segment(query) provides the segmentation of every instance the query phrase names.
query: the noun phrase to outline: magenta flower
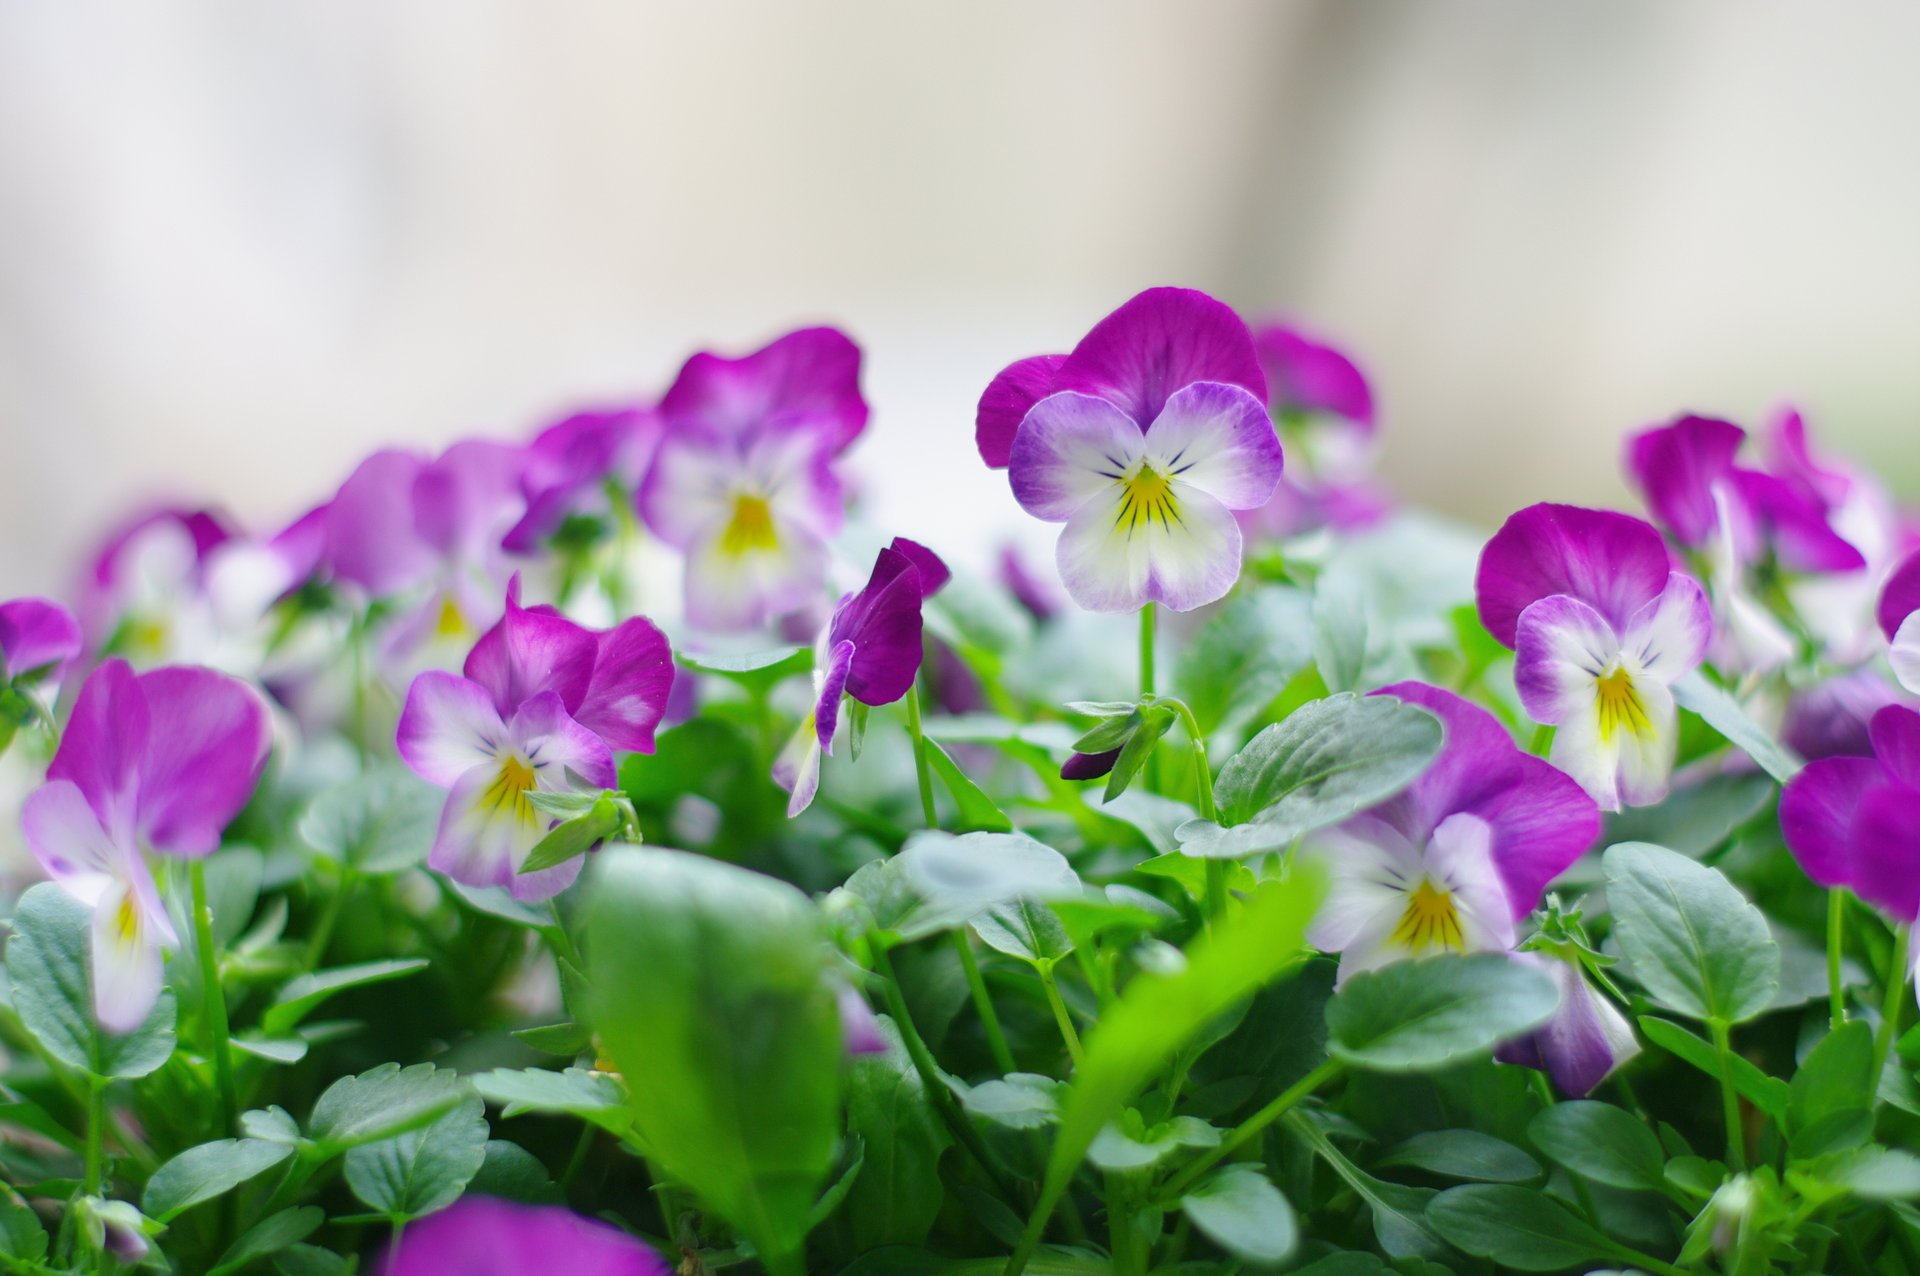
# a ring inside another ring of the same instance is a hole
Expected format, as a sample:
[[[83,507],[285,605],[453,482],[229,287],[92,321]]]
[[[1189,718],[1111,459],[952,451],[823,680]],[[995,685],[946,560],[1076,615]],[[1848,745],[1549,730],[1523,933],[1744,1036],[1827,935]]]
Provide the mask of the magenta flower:
[[[1579,782],[1605,810],[1657,802],[1667,793],[1677,742],[1677,714],[1669,686],[1701,664],[1714,631],[1711,613],[1699,584],[1671,568],[1666,546],[1653,526],[1624,514],[1542,503],[1512,515],[1483,549],[1476,582],[1479,613],[1490,634],[1516,652],[1515,681],[1522,703],[1534,721],[1556,726],[1551,761]]]
[[[470,1194],[446,1209],[410,1223],[379,1269],[381,1276],[527,1276],[531,1273],[552,1272],[575,1276],[670,1276],[667,1262],[642,1242],[610,1225],[586,1219],[558,1206],[531,1206]]]
[[[1257,510],[1240,514],[1242,528],[1280,538],[1325,526],[1351,530],[1377,522],[1391,509],[1391,498],[1369,479],[1375,452],[1375,411],[1370,387],[1361,369],[1345,354],[1286,324],[1272,323],[1254,329],[1253,340],[1269,386],[1271,410],[1285,442],[1289,463],[1271,500]]]
[[[1920,694],[1920,550],[1914,550],[1894,569],[1881,593],[1877,610],[1877,620],[1890,645],[1889,658],[1897,678],[1907,690]]]
[[[610,514],[609,489],[632,495],[649,465],[661,428],[660,417],[650,409],[626,407],[577,412],[544,429],[526,448],[520,482],[526,511],[503,537],[502,546],[509,554],[533,554],[572,517],[603,520]]]
[[[637,616],[604,633],[584,629],[548,607],[521,608],[516,576],[507,587],[504,617],[479,640],[465,660],[464,677],[438,670],[418,674],[409,690],[397,729],[398,753],[417,775],[449,791],[428,864],[455,880],[473,886],[508,886],[516,899],[545,900],[571,884],[582,867],[579,859],[525,875],[517,870],[551,826],[527,797],[528,792],[597,791],[617,783],[613,751],[651,752],[674,674],[668,641],[650,621]]]
[[[42,598],[27,597],[0,603],[0,685],[16,680],[57,681],[67,664],[81,652],[82,641],[79,625],[72,613],[56,602]]]
[[[1879,673],[1868,667],[1826,678],[1811,687],[1790,692],[1781,731],[1781,739],[1795,755],[1807,760],[1843,755],[1871,756],[1870,723],[1878,711],[1891,704],[1906,703],[1908,699]]]
[[[1547,1023],[1523,1037],[1498,1045],[1495,1059],[1545,1072],[1562,1092],[1578,1098],[1586,1097],[1616,1070],[1641,1052],[1641,1047],[1623,1013],[1591,986],[1578,959],[1562,953],[1524,951],[1513,954],[1514,960],[1530,965],[1551,977],[1561,993],[1558,1007]]]
[[[658,407],[671,433],[690,428],[742,443],[766,429],[804,422],[826,433],[833,454],[845,451],[864,429],[870,411],[860,389],[861,350],[845,333],[831,327],[817,327],[788,332],[754,353],[736,359],[701,351],[688,359]]]
[[[816,794],[822,753],[830,754],[844,695],[873,707],[898,701],[912,688],[923,658],[923,602],[947,582],[949,571],[935,553],[905,538],[898,538],[879,552],[869,580],[861,590],[842,599],[816,644],[814,680],[817,702],[774,763],[773,778],[791,794],[788,810],[790,818],[807,809]]]
[[[1515,923],[1536,908],[1547,885],[1579,857],[1599,833],[1595,802],[1570,778],[1542,760],[1521,752],[1493,715],[1450,692],[1418,682],[1402,682],[1378,691],[1432,711],[1445,726],[1446,745],[1424,774],[1400,795],[1311,838],[1308,846],[1330,871],[1331,888],[1307,936],[1314,947],[1342,954],[1339,979],[1402,959],[1446,952],[1507,951],[1515,941]]]
[[[1920,919],[1920,712],[1898,705],[1881,709],[1870,723],[1872,757],[1835,756],[1810,762],[1786,786],[1779,805],[1780,824],[1788,846],[1808,876],[1823,887],[1848,889],[1903,924]]]
[[[100,665],[84,682],[44,785],[29,797],[21,817],[28,845],[50,878],[69,895],[93,910],[92,963],[95,1016],[105,1028],[122,1033],[140,1025],[154,1004],[162,984],[162,950],[178,942],[144,856],[149,851],[188,857],[203,857],[217,848],[222,831],[249,799],[268,755],[269,731],[266,711],[257,694],[233,678],[202,668],[170,667],[139,674],[117,658]]]
[[[1265,505],[1282,473],[1282,449],[1265,409],[1265,380],[1244,323],[1226,305],[1195,291],[1159,287],[1141,293],[1101,321],[1057,367],[1041,396],[1021,415],[1006,452],[1012,491],[1023,508],[1045,521],[1065,523],[1055,554],[1063,582],[1076,603],[1093,611],[1128,612],[1155,601],[1182,612],[1222,598],[1239,575],[1242,536],[1232,512]],[[985,396],[994,405],[976,434],[984,457],[994,463],[1013,407],[1038,384],[1044,361],[1026,361],[1003,372]]]

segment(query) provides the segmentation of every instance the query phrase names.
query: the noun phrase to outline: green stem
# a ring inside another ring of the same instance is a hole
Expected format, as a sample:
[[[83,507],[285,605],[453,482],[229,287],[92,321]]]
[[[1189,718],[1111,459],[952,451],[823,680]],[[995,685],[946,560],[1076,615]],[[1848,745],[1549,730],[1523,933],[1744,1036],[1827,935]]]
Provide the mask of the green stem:
[[[599,1127],[591,1122],[583,1122],[583,1127],[563,1173],[560,1185],[562,1193],[570,1197],[579,1174],[583,1167],[593,1146]]]
[[[1070,1060],[1077,1072],[1084,1060],[1084,1054],[1080,1040],[1067,1008],[1061,996],[1050,964],[1041,964],[1037,969],[1048,1002],[1067,1048]]]
[[[919,794],[927,828],[937,828],[939,823],[935,802],[930,763],[924,732],[916,680],[908,689],[905,699],[907,725],[912,740]]]
[[[204,1043],[205,1052],[213,1062],[222,1116],[222,1132],[230,1138],[236,1130],[238,1103],[229,1045],[230,1027],[213,939],[211,910],[208,898],[203,859],[193,859],[189,868],[195,940],[202,986]]]
[[[1142,697],[1153,694],[1155,686],[1155,632],[1156,612],[1155,603],[1147,602],[1139,612],[1139,661],[1140,693]]]
[[[346,899],[355,884],[356,872],[350,867],[343,865],[337,889],[325,905],[310,938],[306,954],[306,967],[310,970],[318,969],[323,960]]]
[[[964,930],[956,930],[951,933],[953,943],[958,953],[975,1008],[983,1024],[989,1047],[995,1062],[1003,1074],[1015,1072],[1016,1066],[1001,1023],[973,952],[970,940]]]
[[[1529,747],[1529,751],[1536,756],[1545,757],[1550,752],[1555,730],[1553,726],[1545,724],[1538,724],[1535,728]]]
[[[1729,1025],[1721,1019],[1712,1019],[1708,1022],[1716,1053],[1718,1077],[1720,1084],[1729,1162],[1736,1171],[1744,1171],[1747,1167],[1744,1130],[1741,1122],[1739,1102],[1732,1076],[1730,1036]]]
[[[1197,809],[1200,816],[1209,822],[1217,822],[1219,816],[1205,739],[1191,710],[1182,700],[1171,698],[1164,702],[1174,709],[1188,738],[1194,769]],[[1206,864],[1206,910],[1210,921],[1223,915],[1228,903],[1228,869],[1225,860],[1207,859]]]
[[[1300,1101],[1343,1072],[1343,1066],[1337,1059],[1328,1059],[1285,1090],[1275,1099],[1233,1130],[1221,1144],[1190,1164],[1170,1181],[1162,1193],[1163,1199],[1176,1200],[1200,1177],[1238,1149],[1258,1136],[1270,1125],[1284,1115]]]
[[[1871,1084],[1877,1092],[1892,1045],[1897,1036],[1908,981],[1911,932],[1910,926],[1903,925],[1896,928],[1894,945],[1885,979],[1881,1021],[1874,1044]]]
[[[100,1194],[104,1176],[104,1139],[106,1119],[106,1081],[90,1072],[87,1076],[87,1121],[85,1135],[85,1151],[84,1190],[86,1194],[96,1196]]]
[[[1104,1175],[1104,1189],[1107,1205],[1111,1267],[1114,1276],[1138,1276],[1145,1271],[1145,1261],[1137,1241],[1132,1203],[1124,1175],[1109,1172]]]
[[[1837,1031],[1847,1020],[1842,972],[1846,900],[1846,891],[1837,887],[1829,890],[1827,926],[1827,971],[1830,999],[1830,1030]]]

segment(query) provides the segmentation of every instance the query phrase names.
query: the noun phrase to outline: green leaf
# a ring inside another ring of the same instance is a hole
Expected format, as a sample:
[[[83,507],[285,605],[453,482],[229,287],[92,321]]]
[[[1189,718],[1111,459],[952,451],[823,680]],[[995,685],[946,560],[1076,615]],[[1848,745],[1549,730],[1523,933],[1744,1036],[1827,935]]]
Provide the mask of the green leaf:
[[[529,852],[526,860],[517,872],[525,874],[551,868],[585,853],[594,846],[621,831],[627,821],[612,797],[602,796],[586,812],[563,821],[551,829]]]
[[[318,1228],[325,1218],[324,1212],[315,1206],[302,1206],[280,1211],[262,1220],[238,1238],[207,1276],[233,1276],[255,1261],[274,1255],[302,1240]]]
[[[894,858],[865,865],[847,883],[846,889],[867,903],[880,930],[896,934],[901,941],[911,941],[959,927],[994,905],[1020,899],[1080,894],[1079,880],[1063,855],[1023,834],[979,832],[955,836],[932,829],[915,833]]]
[[[309,1135],[325,1155],[333,1155],[426,1126],[472,1094],[469,1083],[453,1071],[424,1063],[402,1069],[397,1063],[385,1063],[360,1074],[335,1081],[316,1101],[308,1126]]]
[[[1261,1266],[1277,1265],[1291,1255],[1299,1241],[1297,1221],[1288,1199],[1254,1167],[1235,1164],[1221,1170],[1182,1197],[1181,1207],[1196,1229],[1240,1261]]]
[[[591,1049],[591,1034],[583,1027],[574,1023],[562,1023],[513,1031],[512,1036],[541,1053],[572,1059]]]
[[[1049,968],[1073,951],[1074,946],[1059,918],[1045,904],[1022,898],[1011,903],[995,905],[973,919],[972,927],[983,943],[998,951],[1038,967]]]
[[[1866,1021],[1852,1019],[1820,1040],[1809,1053],[1793,1076],[1789,1090],[1788,1125],[1790,1133],[1798,1134],[1824,1118],[1868,1105],[1872,1071],[1873,1033]]]
[[[1307,594],[1295,588],[1238,589],[1217,607],[1181,651],[1173,669],[1173,685],[1194,714],[1202,733],[1210,737],[1223,727],[1239,725],[1262,711],[1284,688],[1288,679],[1312,658]]]
[[[848,1191],[845,1209],[855,1249],[864,1251],[888,1245],[924,1244],[946,1198],[938,1169],[941,1152],[951,1142],[928,1100],[923,1083],[902,1046],[897,1029],[890,1019],[879,1017],[880,1031],[888,1046],[884,1054],[858,1056],[848,1067],[847,1128],[864,1143],[864,1157]]]
[[[1676,681],[1671,688],[1676,704],[1695,713],[1730,742],[1747,753],[1752,760],[1782,785],[1790,781],[1803,765],[1796,756],[1750,717],[1735,699],[1696,670]]]
[[[291,1032],[314,1010],[334,995],[350,989],[402,978],[427,968],[431,963],[425,958],[383,960],[321,970],[298,976],[285,985],[262,1015],[262,1027],[268,1035],[278,1036]]]
[[[1502,1184],[1473,1184],[1444,1191],[1427,1206],[1427,1222],[1450,1244],[1464,1252],[1520,1271],[1557,1272],[1601,1259],[1618,1260],[1621,1248],[1548,1196],[1535,1190]]]
[[[1558,1007],[1558,991],[1548,975],[1512,962],[1503,954],[1477,954],[1404,961],[1353,976],[1328,1004],[1326,1014],[1331,1053],[1352,1066],[1374,1071],[1395,1072],[1432,1071],[1491,1051],[1494,1046],[1544,1023]]]
[[[493,1139],[485,1144],[482,1165],[468,1185],[467,1194],[486,1195],[528,1204],[564,1204],[564,1196],[540,1160],[518,1145],[505,1140]]]
[[[1324,571],[1315,584],[1311,605],[1313,657],[1328,688],[1336,692],[1350,692],[1360,688],[1366,668],[1369,633],[1369,619],[1363,580],[1356,571],[1340,568]]]
[[[1616,937],[1635,977],[1662,1006],[1693,1018],[1738,1024],[1769,1009],[1779,982],[1780,953],[1763,916],[1720,872],[1664,848],[1642,843],[1627,843],[1612,847],[1602,857]]]
[[[11,984],[13,1007],[26,1029],[61,1063],[105,1078],[134,1079],[155,1071],[171,1057],[175,1046],[175,999],[164,991],[143,1023],[131,1033],[115,1036],[98,1027],[93,1015],[89,976],[91,912],[51,883],[39,883],[22,895],[10,923],[14,932],[6,947],[6,965]]]
[[[191,1147],[160,1166],[148,1180],[140,1203],[144,1214],[165,1223],[192,1206],[221,1195],[288,1159],[294,1152],[294,1145],[260,1140],[227,1138]]]
[[[503,1116],[510,1118],[529,1112],[569,1115],[592,1122],[617,1135],[625,1135],[631,1123],[624,1093],[618,1082],[606,1074],[573,1067],[560,1071],[532,1068],[519,1070],[501,1069],[473,1076],[473,1084],[482,1097],[503,1107]]]
[[[1662,803],[1651,807],[1632,807],[1606,816],[1603,838],[1606,845],[1624,842],[1650,842],[1698,859],[1728,841],[1734,834],[1765,810],[1779,791],[1771,777],[1752,772],[1710,776],[1689,787],[1675,789]]]
[[[962,1105],[970,1115],[1010,1129],[1032,1129],[1051,1124],[1058,1120],[1061,1099],[1067,1088],[1066,1083],[1040,1074],[1016,1072],[972,1087],[961,1093]]]
[[[483,1163],[489,1130],[480,1096],[470,1092],[430,1125],[347,1152],[344,1173],[349,1188],[365,1205],[395,1220],[414,1219],[449,1205],[462,1194]]]
[[[431,847],[445,794],[399,765],[381,766],[316,796],[306,809],[297,830],[305,843],[359,872],[369,874],[396,874],[421,862]]]
[[[1815,1172],[1822,1178],[1844,1188],[1860,1199],[1882,1201],[1920,1199],[1920,1158],[1904,1151],[1875,1146],[1840,1154],[1816,1165]]]
[[[842,1033],[819,916],[810,900],[790,884],[684,852],[617,847],[598,855],[587,924],[592,982],[593,1025],[627,1084],[629,1108],[650,1160],[691,1189],[751,1242],[773,1276],[798,1276],[800,1251],[815,1200],[834,1162],[841,1129]]]
[[[1533,1118],[1527,1134],[1538,1150],[1564,1167],[1598,1184],[1629,1190],[1660,1190],[1664,1182],[1665,1155],[1656,1135],[1646,1124],[1621,1108],[1594,1101],[1566,1101],[1547,1107]]]
[[[1525,1183],[1542,1177],[1542,1167],[1523,1150],[1505,1141],[1472,1129],[1447,1129],[1417,1133],[1383,1154],[1374,1163],[1378,1168],[1406,1167],[1449,1178],[1484,1182]]]
[[[930,768],[937,774],[956,803],[957,827],[965,831],[982,830],[997,832],[1010,832],[1013,826],[1010,819],[991,798],[969,778],[937,742],[925,740]]]
[[[1145,706],[1140,713],[1140,720],[1123,744],[1110,772],[1103,793],[1103,801],[1111,802],[1125,792],[1153,753],[1159,742],[1170,730],[1176,721],[1175,711],[1167,705],[1155,703]]]
[[[49,1242],[45,1229],[32,1209],[28,1206],[10,1201],[0,1201],[0,1254],[35,1264],[48,1253]]]
[[[230,1041],[233,1049],[280,1065],[291,1065],[304,1059],[312,1044],[302,1037],[275,1037],[269,1038],[250,1033],[244,1036],[232,1037]]]
[[[808,671],[813,666],[813,652],[806,646],[784,646],[778,648],[742,654],[676,652],[676,660],[685,669],[722,678],[741,687],[751,695],[762,695],[774,685],[788,677]]]
[[[1438,719],[1425,710],[1387,696],[1360,696],[1346,692],[1304,705],[1283,721],[1263,730],[1223,767],[1215,788],[1224,829],[1197,821],[1181,830],[1182,852],[1210,858],[1227,858],[1284,847],[1302,835],[1330,825],[1395,794],[1417,777],[1440,751],[1444,736]]]
[[[277,1276],[349,1276],[354,1269],[351,1260],[329,1250],[302,1243],[295,1243],[273,1255],[273,1269]]]
[[[1190,1116],[1175,1116],[1162,1123],[1147,1128],[1132,1109],[1127,1109],[1121,1120],[1104,1126],[1088,1148],[1087,1160],[1102,1171],[1129,1171],[1145,1169],[1161,1163],[1180,1149],[1216,1147],[1221,1143],[1221,1131],[1201,1119]]]
[[[1718,1055],[1713,1045],[1680,1025],[1654,1016],[1640,1016],[1637,1023],[1647,1040],[1711,1077],[1719,1077]],[[1736,1091],[1776,1121],[1785,1122],[1789,1101],[1789,1087],[1786,1081],[1767,1075],[1739,1053],[1729,1055],[1731,1075]]]

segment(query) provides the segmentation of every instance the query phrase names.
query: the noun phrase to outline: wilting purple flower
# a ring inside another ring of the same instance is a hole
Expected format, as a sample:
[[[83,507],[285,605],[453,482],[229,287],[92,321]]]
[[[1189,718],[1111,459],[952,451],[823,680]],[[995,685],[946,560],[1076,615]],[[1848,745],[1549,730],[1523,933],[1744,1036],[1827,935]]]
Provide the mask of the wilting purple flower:
[[[1505,951],[1515,942],[1515,923],[1538,906],[1544,888],[1589,846],[1600,829],[1595,803],[1574,781],[1541,759],[1522,753],[1492,714],[1451,693],[1419,682],[1402,682],[1379,691],[1432,711],[1445,727],[1445,747],[1419,779],[1400,795],[1311,838],[1308,849],[1331,873],[1331,889],[1307,937],[1318,949],[1341,952],[1340,979],[1405,958],[1446,952]]]
[[[1245,325],[1229,307],[1199,292],[1159,287],[1139,294],[1101,321],[1055,369],[1044,394],[1021,417],[1007,452],[1010,484],[1021,507],[1045,521],[1065,523],[1055,552],[1063,582],[1076,603],[1093,611],[1131,611],[1156,600],[1180,612],[1217,600],[1230,589],[1241,567],[1241,534],[1232,512],[1265,505],[1282,473],[1282,449],[1265,409],[1265,380]],[[1012,404],[1037,384],[1039,365],[1015,365],[998,380]],[[981,446],[990,464],[997,455],[1007,409],[997,408]]]
[[[521,608],[517,577],[508,585],[504,617],[478,641],[465,661],[464,677],[438,670],[415,677],[398,723],[397,744],[401,757],[420,777],[449,790],[428,864],[458,881],[475,886],[508,886],[516,899],[545,899],[568,887],[583,867],[577,857],[549,869],[523,874],[517,870],[551,825],[528,799],[528,792],[590,791],[611,787],[616,781],[613,751],[651,752],[673,676],[671,651],[662,633],[643,617],[635,617],[604,633],[585,629],[548,607]]]
[[[67,664],[80,653],[82,641],[79,625],[72,613],[58,603],[42,598],[27,597],[0,603],[0,685],[31,674],[56,681]]]
[[[1871,669],[1860,669],[1830,677],[1806,689],[1793,692],[1788,700],[1781,732],[1783,741],[1798,756],[1809,761],[1832,756],[1872,756],[1869,728],[1871,721],[1881,708],[1907,700],[1880,674]]]
[[[266,759],[269,741],[268,718],[259,697],[241,682],[210,669],[169,667],[137,675],[125,661],[115,659],[98,666],[84,683],[44,785],[28,797],[22,819],[28,846],[59,888],[93,910],[92,961],[95,1015],[108,1030],[129,1031],[144,1019],[161,990],[162,949],[178,942],[143,855],[146,850],[197,858],[217,849],[222,831],[249,799]]]
[[[1495,639],[1516,650],[1515,680],[1521,701],[1534,721],[1557,726],[1550,760],[1581,783],[1604,809],[1658,802],[1667,791],[1677,744],[1677,714],[1669,686],[1701,663],[1713,634],[1712,614],[1697,582],[1672,570],[1666,546],[1653,526],[1624,514],[1542,503],[1514,514],[1486,545],[1480,560],[1475,588],[1481,619]]]
[[[1780,824],[1788,846],[1808,876],[1821,886],[1847,888],[1903,924],[1920,919],[1920,712],[1898,705],[1880,709],[1870,724],[1872,757],[1835,756],[1811,762],[1786,785],[1779,807]]]
[[[1560,993],[1559,1007],[1545,1025],[1522,1037],[1499,1045],[1494,1057],[1504,1063],[1523,1065],[1546,1073],[1563,1093],[1583,1099],[1616,1070],[1641,1052],[1641,1047],[1625,1017],[1613,1003],[1593,988],[1577,958],[1556,952],[1519,951],[1512,959],[1538,969],[1552,978]]]
[[[1370,388],[1362,370],[1346,354],[1286,324],[1272,323],[1253,329],[1253,340],[1268,382],[1271,410],[1286,446],[1288,464],[1271,500],[1257,510],[1240,513],[1242,528],[1274,536],[1292,536],[1324,525],[1348,530],[1376,522],[1391,509],[1391,498],[1369,479],[1375,451],[1375,409]]]
[[[1877,620],[1890,645],[1889,658],[1896,676],[1903,687],[1920,695],[1920,550],[1914,550],[1895,568],[1881,593],[1877,610]]]
[[[471,1194],[445,1209],[411,1223],[384,1259],[379,1276],[522,1276],[537,1272],[564,1273],[568,1276],[670,1276],[669,1264],[643,1242],[609,1225],[584,1218],[560,1206],[532,1206]]]
[[[527,447],[520,479],[526,511],[504,536],[501,547],[511,554],[532,554],[571,517],[606,518],[610,512],[609,486],[629,495],[636,491],[656,447],[661,427],[659,415],[649,408],[625,407],[577,412],[544,429]]]
[[[844,332],[830,327],[814,327],[787,333],[752,354],[734,359],[703,351],[689,358],[658,407],[671,433],[690,429],[744,444],[763,430],[804,422],[826,434],[832,453],[844,452],[864,429],[870,411],[860,389],[861,350]]]
[[[810,805],[817,791],[822,753],[830,754],[843,695],[874,707],[898,701],[911,690],[923,657],[923,602],[947,582],[949,571],[934,552],[904,538],[897,538],[878,554],[870,578],[861,590],[842,599],[816,644],[814,680],[817,702],[774,763],[773,778],[791,794],[787,815],[796,816]]]
[[[826,577],[826,540],[839,530],[844,514],[843,491],[831,465],[841,424],[823,415],[798,413],[775,416],[742,436],[710,426],[680,422],[672,424],[639,491],[638,509],[652,532],[685,554],[685,612],[690,623],[711,630],[748,630],[804,605],[820,591]]]
[[[1121,752],[1121,747],[1090,754],[1075,752],[1063,763],[1059,774],[1064,781],[1086,781],[1106,776],[1111,772]]]

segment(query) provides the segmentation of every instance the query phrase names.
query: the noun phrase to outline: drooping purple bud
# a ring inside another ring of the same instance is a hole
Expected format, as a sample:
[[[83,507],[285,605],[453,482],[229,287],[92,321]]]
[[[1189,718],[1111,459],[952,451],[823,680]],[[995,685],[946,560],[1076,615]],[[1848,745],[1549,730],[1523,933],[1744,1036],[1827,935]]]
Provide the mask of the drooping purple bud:
[[[1551,1020],[1528,1035],[1500,1046],[1495,1053],[1496,1060],[1544,1071],[1563,1093],[1584,1099],[1613,1072],[1640,1052],[1640,1046],[1622,1012],[1590,985],[1578,961],[1549,953],[1520,952],[1512,954],[1514,960],[1532,966],[1549,975],[1560,991],[1560,1005]]]
[[[1083,781],[1095,779],[1105,776],[1111,772],[1122,750],[1115,749],[1093,754],[1073,753],[1062,766],[1060,773],[1062,780]]]

